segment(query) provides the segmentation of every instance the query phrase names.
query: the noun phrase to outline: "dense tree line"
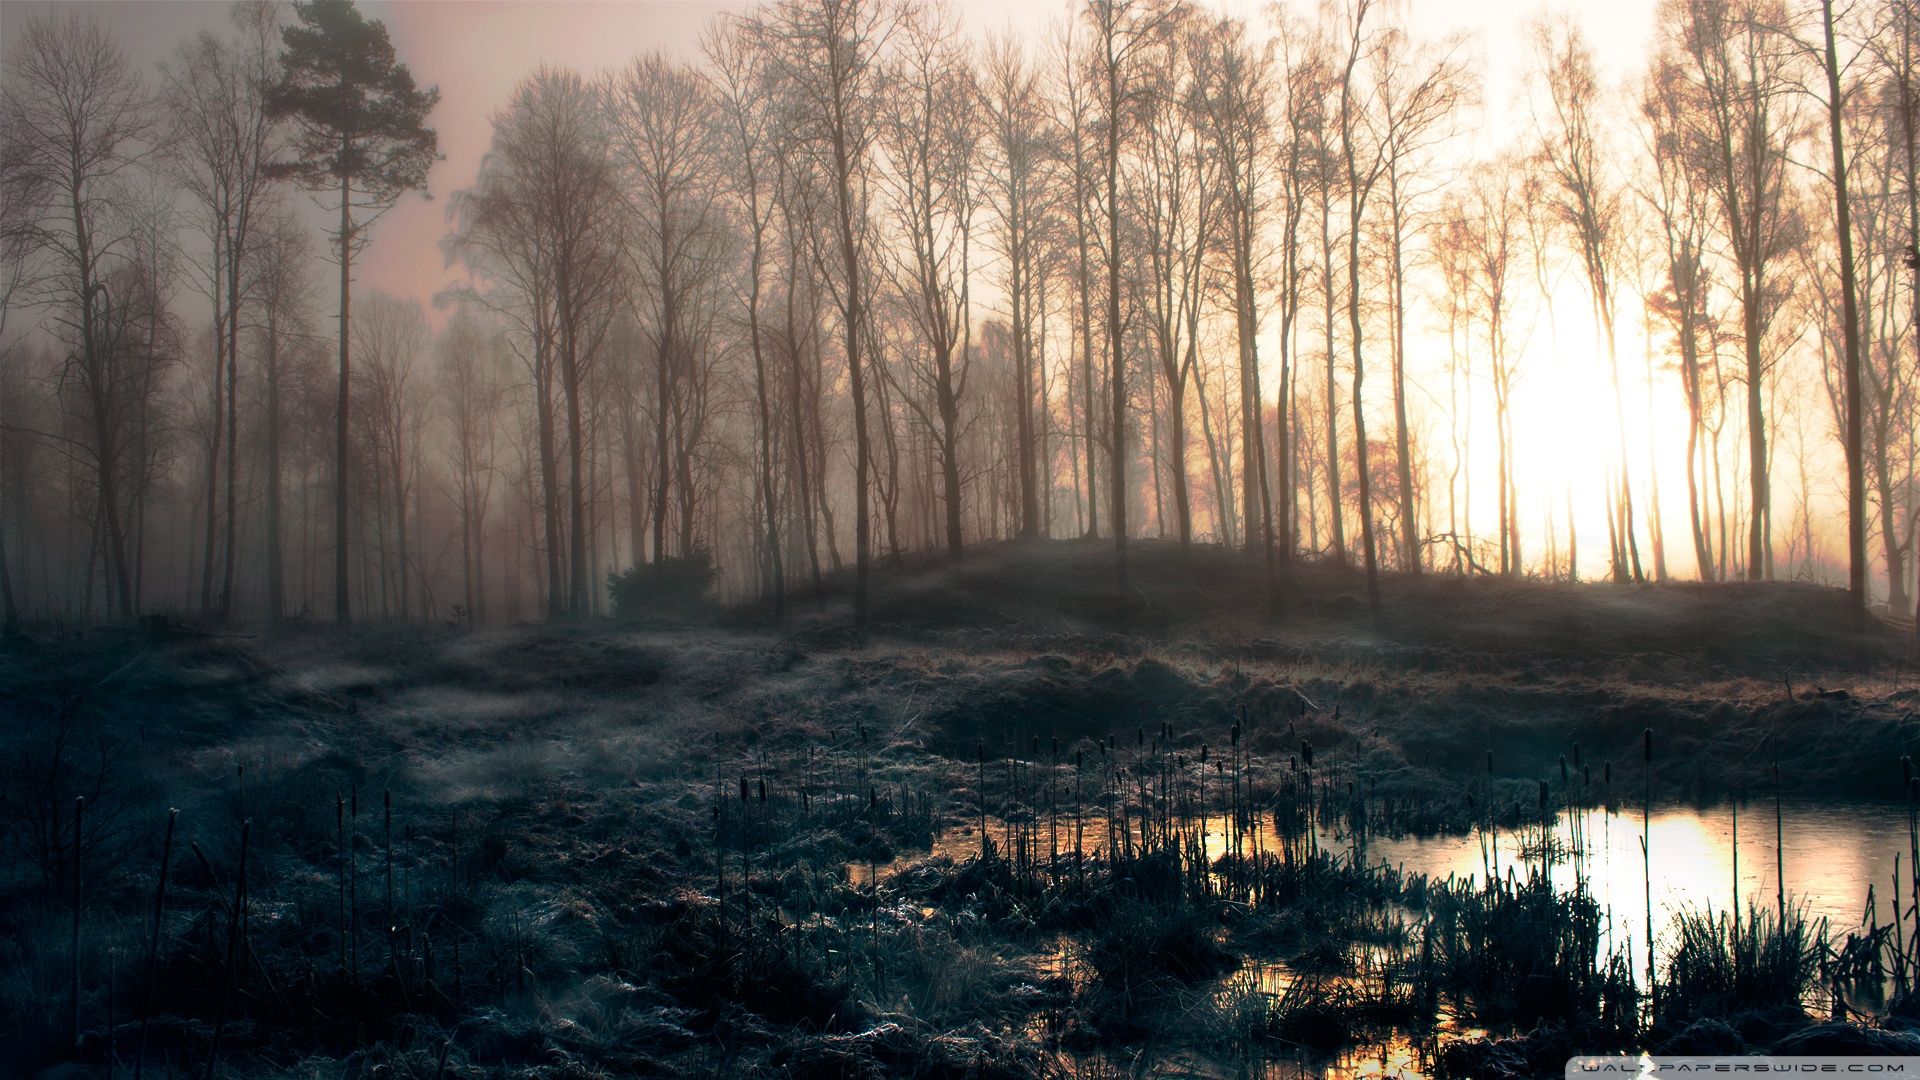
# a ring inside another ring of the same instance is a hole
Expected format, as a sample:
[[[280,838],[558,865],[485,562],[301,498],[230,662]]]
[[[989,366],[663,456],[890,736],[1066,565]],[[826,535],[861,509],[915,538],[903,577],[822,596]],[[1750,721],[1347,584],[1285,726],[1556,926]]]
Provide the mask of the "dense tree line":
[[[1540,17],[1525,34],[1526,125],[1482,131],[1474,41],[1419,39],[1387,0],[1282,9],[1251,25],[1179,0],[1075,0],[1044,39],[978,38],[945,6],[889,0],[781,0],[713,20],[696,55],[644,54],[611,73],[534,69],[492,113],[492,143],[476,178],[448,196],[445,254],[462,283],[422,302],[351,289],[382,212],[426,184],[437,99],[349,0],[247,2],[153,71],[136,70],[92,12],[26,18],[5,56],[0,165],[0,595],[7,620],[124,618],[141,612],[489,621],[603,614],[612,572],[716,566],[725,596],[770,596],[774,613],[819,602],[827,575],[850,566],[855,620],[866,618],[870,566],[927,549],[956,562],[981,538],[1085,537],[1116,545],[1123,620],[1129,536],[1235,545],[1269,565],[1277,604],[1292,560],[1315,557],[1363,568],[1376,618],[1382,570],[1578,577],[1583,541],[1611,580],[1845,578],[1860,601],[1913,609],[1920,514],[1913,415],[1920,319],[1920,20],[1910,0],[1810,9],[1768,0],[1664,0],[1644,71],[1616,85],[1575,21]],[[1568,446],[1555,425],[1578,419],[1590,445]]]

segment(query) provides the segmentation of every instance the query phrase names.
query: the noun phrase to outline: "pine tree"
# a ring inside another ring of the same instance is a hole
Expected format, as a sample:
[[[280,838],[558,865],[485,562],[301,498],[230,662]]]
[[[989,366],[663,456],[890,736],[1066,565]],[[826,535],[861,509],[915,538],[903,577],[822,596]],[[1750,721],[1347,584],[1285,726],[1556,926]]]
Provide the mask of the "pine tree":
[[[299,22],[283,31],[282,79],[268,93],[269,112],[292,121],[294,160],[274,164],[273,174],[294,178],[314,192],[338,192],[340,221],[335,235],[340,264],[339,354],[335,476],[336,618],[343,625],[350,621],[348,582],[349,356],[350,281],[352,256],[367,226],[406,192],[425,189],[427,171],[438,157],[436,133],[424,123],[439,98],[437,88],[418,89],[407,67],[398,63],[383,23],[366,19],[350,0],[314,0],[293,5]]]

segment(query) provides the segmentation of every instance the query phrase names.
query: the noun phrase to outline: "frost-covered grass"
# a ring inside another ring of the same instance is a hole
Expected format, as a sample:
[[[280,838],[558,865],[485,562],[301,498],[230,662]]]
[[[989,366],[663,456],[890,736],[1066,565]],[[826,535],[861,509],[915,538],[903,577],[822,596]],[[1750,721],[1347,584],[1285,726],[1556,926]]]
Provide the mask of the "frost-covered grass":
[[[0,656],[0,1044],[7,1062],[206,1070],[221,1013],[218,1072],[235,1076],[337,1076],[349,1059],[389,1075],[1102,1075],[1108,1061],[1192,1060],[1221,1052],[1287,1054],[1329,1015],[1357,1039],[1390,1024],[1427,1025],[1449,994],[1541,1000],[1525,983],[1564,960],[1563,902],[1450,898],[1447,952],[1421,953],[1425,883],[1374,880],[1328,856],[1283,852],[1210,866],[1180,847],[1196,799],[1307,820],[1293,777],[1303,740],[1318,751],[1316,815],[1361,813],[1372,829],[1466,830],[1481,816],[1468,797],[1521,802],[1573,743],[1637,792],[1641,729],[1660,733],[1659,793],[1702,798],[1762,783],[1778,750],[1788,790],[1814,790],[1842,775],[1858,794],[1898,789],[1897,758],[1916,750],[1911,681],[1896,667],[1843,665],[1875,641],[1841,635],[1826,593],[1797,587],[1623,589],[1447,579],[1389,580],[1390,625],[1376,629],[1342,603],[1358,580],[1323,566],[1299,566],[1275,616],[1259,561],[1144,543],[1130,635],[1113,632],[1104,548],[1071,544],[980,549],[957,575],[930,565],[882,581],[874,633],[851,636],[834,604],[776,631],[739,610],[722,625],[603,625],[478,631],[370,627],[347,639],[319,629],[154,640],[117,631],[10,640]],[[1155,848],[1048,862],[1059,816],[1107,821],[1167,811]],[[849,884],[845,865],[913,863],[936,833],[968,828],[985,805],[995,829],[989,857],[913,866],[874,888]],[[1252,955],[1317,973],[1277,1002],[1220,981]],[[1473,936],[1504,918],[1536,921],[1546,968]],[[180,809],[154,963],[147,961],[167,810]],[[1596,992],[1581,982],[1560,1012],[1589,1011]],[[79,870],[79,978],[71,949]],[[1488,748],[1498,749],[1497,783],[1483,780]]]

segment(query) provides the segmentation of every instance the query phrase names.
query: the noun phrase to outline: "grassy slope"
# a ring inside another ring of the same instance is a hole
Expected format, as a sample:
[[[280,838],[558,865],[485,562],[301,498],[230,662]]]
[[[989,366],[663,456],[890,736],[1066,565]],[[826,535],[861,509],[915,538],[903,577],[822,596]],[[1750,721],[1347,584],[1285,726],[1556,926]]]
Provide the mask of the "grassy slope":
[[[1673,795],[1708,797],[1752,783],[1777,750],[1790,787],[1894,794],[1900,755],[1920,747],[1907,678],[1888,662],[1905,644],[1854,619],[1840,593],[1801,585],[1616,587],[1389,576],[1385,628],[1366,619],[1358,575],[1318,565],[1295,568],[1276,617],[1262,564],[1227,552],[1136,543],[1133,635],[1113,633],[1110,547],[1070,542],[974,548],[959,572],[928,563],[879,573],[872,638],[852,641],[830,592],[824,617],[799,597],[792,626],[776,634],[738,610],[717,626],[522,628],[467,634],[410,628],[159,639],[109,629],[66,640],[24,638],[0,647],[5,779],[0,925],[0,1036],[29,1060],[54,1060],[65,1000],[64,897],[40,872],[63,867],[48,812],[89,795],[87,1018],[104,1023],[105,949],[120,949],[122,1004],[166,806],[183,810],[171,940],[183,942],[170,996],[184,1016],[209,1016],[207,956],[185,946],[219,926],[241,816],[255,820],[254,902],[292,905],[259,925],[254,946],[293,1002],[253,1002],[229,1053],[283,1062],[381,1039],[391,1055],[434,1053],[392,1026],[399,1002],[355,997],[362,1027],[344,1027],[319,985],[299,996],[298,960],[338,956],[327,908],[335,872],[335,796],[359,788],[362,910],[382,918],[380,793],[392,792],[396,818],[405,920],[467,940],[470,993],[499,1007],[483,1021],[448,1002],[436,1022],[460,1035],[458,1061],[508,1068],[518,1038],[597,1066],[700,1071],[719,1053],[764,1068],[754,1031],[841,1027],[660,980],[688,935],[686,897],[719,888],[711,852],[713,790],[743,774],[766,780],[778,805],[808,781],[857,802],[900,789],[927,793],[950,820],[970,813],[976,744],[998,755],[1172,723],[1181,744],[1224,743],[1226,725],[1246,717],[1254,749],[1285,757],[1295,731],[1438,822],[1461,814],[1460,782],[1495,745],[1501,774],[1522,794],[1576,741],[1636,786],[1640,729],[1656,729],[1661,783]],[[904,817],[825,813],[755,848],[767,889],[829,906],[855,902],[833,881],[839,862],[910,849],[921,830]],[[905,993],[905,1010],[940,1031],[973,1016],[930,989],[954,975],[950,964]],[[973,952],[963,967],[988,1002],[1011,993],[1006,959]],[[204,1052],[205,1031],[182,1020],[154,1039],[184,1063]],[[903,1004],[849,999],[847,1015],[879,1016]],[[585,1034],[554,1028],[555,1016],[587,1017]],[[52,736],[65,716],[69,730],[57,768]]]

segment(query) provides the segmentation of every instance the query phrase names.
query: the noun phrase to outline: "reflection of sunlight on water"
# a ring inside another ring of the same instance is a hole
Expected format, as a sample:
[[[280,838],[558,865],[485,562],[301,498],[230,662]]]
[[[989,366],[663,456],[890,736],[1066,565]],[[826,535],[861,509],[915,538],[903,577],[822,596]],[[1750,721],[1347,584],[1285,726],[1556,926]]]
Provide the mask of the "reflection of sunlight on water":
[[[1736,898],[1741,906],[1775,907],[1780,889],[1773,806],[1752,803],[1739,812],[1736,884],[1732,808],[1658,807],[1648,827],[1656,952],[1677,913],[1691,909],[1727,910]],[[1802,906],[1810,920],[1826,919],[1840,933],[1860,924],[1871,888],[1889,898],[1896,861],[1910,846],[1905,809],[1888,806],[1838,807],[1791,803],[1783,807],[1780,825],[1785,853],[1784,886],[1789,906]],[[1633,944],[1643,966],[1647,880],[1641,853],[1642,825],[1639,813],[1588,810],[1583,818],[1584,844],[1579,866],[1563,859],[1552,868],[1555,885],[1571,890],[1578,871],[1601,906],[1614,948]],[[1366,859],[1437,877],[1481,878],[1485,868],[1479,840],[1469,837],[1378,839],[1366,845]],[[1529,877],[1532,869],[1520,865],[1518,836],[1502,832],[1498,873]],[[1555,827],[1564,843],[1570,825],[1564,814]]]
[[[1656,946],[1677,912],[1694,907],[1725,911],[1737,895],[1741,905],[1775,906],[1779,887],[1773,804],[1756,802],[1740,808],[1736,882],[1731,808],[1656,807],[1649,823]],[[1790,802],[1782,808],[1781,828],[1785,851],[1784,885],[1790,905],[1802,905],[1811,920],[1827,919],[1835,931],[1858,926],[1872,885],[1888,917],[1896,856],[1903,859],[1909,843],[1905,808],[1885,805],[1839,807]],[[1581,810],[1584,841],[1578,865],[1563,857],[1553,865],[1556,886],[1571,890],[1578,872],[1602,907],[1615,945],[1644,944],[1645,878],[1641,853],[1642,825],[1638,811]],[[1435,878],[1482,879],[1490,865],[1499,876],[1529,877],[1537,868],[1536,838],[1523,859],[1521,833],[1500,829],[1497,844],[1485,848],[1477,835],[1367,839],[1360,849],[1365,861]],[[940,833],[929,852],[909,852],[876,867],[879,878],[936,855],[963,861],[979,853],[977,826],[969,823]],[[1231,841],[1218,815],[1207,820],[1206,846],[1211,859],[1226,854]],[[1089,858],[1100,854],[1105,841],[1105,819],[1087,820],[1083,840]],[[1329,831],[1322,834],[1322,845],[1337,852],[1353,850],[1354,838]],[[1261,849],[1278,852],[1281,843],[1270,818],[1262,821]],[[1563,813],[1554,823],[1557,845],[1570,849],[1570,817]],[[867,862],[847,866],[853,884],[864,887],[872,880]],[[1063,858],[1070,857],[1073,831],[1062,817],[1058,843]],[[1038,831],[1043,863],[1053,842],[1044,822]],[[999,845],[1001,823],[990,826]],[[1242,844],[1250,852],[1254,843],[1243,835]]]
[[[1602,950],[1631,951],[1636,979],[1645,976],[1645,912],[1651,899],[1657,960],[1664,963],[1675,916],[1686,910],[1726,911],[1733,901],[1772,910],[1783,887],[1788,901],[1816,923],[1825,919],[1836,938],[1858,927],[1873,895],[1881,922],[1891,917],[1895,867],[1904,874],[1909,842],[1907,809],[1888,805],[1837,807],[1793,802],[1782,807],[1778,841],[1773,803],[1753,802],[1739,808],[1737,844],[1732,807],[1656,806],[1647,827],[1649,859],[1642,861],[1642,820],[1637,810],[1564,812],[1553,822],[1556,858],[1550,874],[1557,888],[1570,891],[1581,877],[1602,909]],[[1478,835],[1357,839],[1332,829],[1320,833],[1323,848],[1429,878],[1480,881],[1489,873],[1526,880],[1538,871],[1538,825],[1500,832],[1493,844]],[[1270,1080],[1426,1077],[1430,1073],[1433,1042],[1395,1033],[1327,1057],[1263,1061],[1254,1075]],[[1299,978],[1282,964],[1249,959],[1220,985],[1221,994],[1252,991],[1278,998]],[[880,878],[935,855],[963,861],[979,854],[977,824],[950,829],[936,837],[930,853],[912,852],[875,868]],[[1070,938],[1061,938],[1040,969],[1079,988],[1090,977]],[[1218,814],[1207,821],[1206,850],[1214,860],[1227,853],[1233,841]],[[1278,852],[1282,845],[1271,817],[1262,820],[1258,841],[1242,833],[1242,850]],[[1104,855],[1106,820],[1091,816],[1083,825],[1087,857]],[[1441,1040],[1485,1037],[1489,1032],[1440,1016],[1435,1031]],[[1057,835],[1063,869],[1070,864],[1074,831],[1063,817]],[[1056,843],[1047,822],[1036,829],[1042,866]],[[871,882],[868,863],[849,865],[848,874],[859,887]],[[990,824],[996,845],[1002,845],[1004,823]],[[1206,1076],[1214,1063],[1189,1062]],[[1784,847],[1784,876],[1776,852]],[[1651,890],[1643,868],[1651,863]]]

